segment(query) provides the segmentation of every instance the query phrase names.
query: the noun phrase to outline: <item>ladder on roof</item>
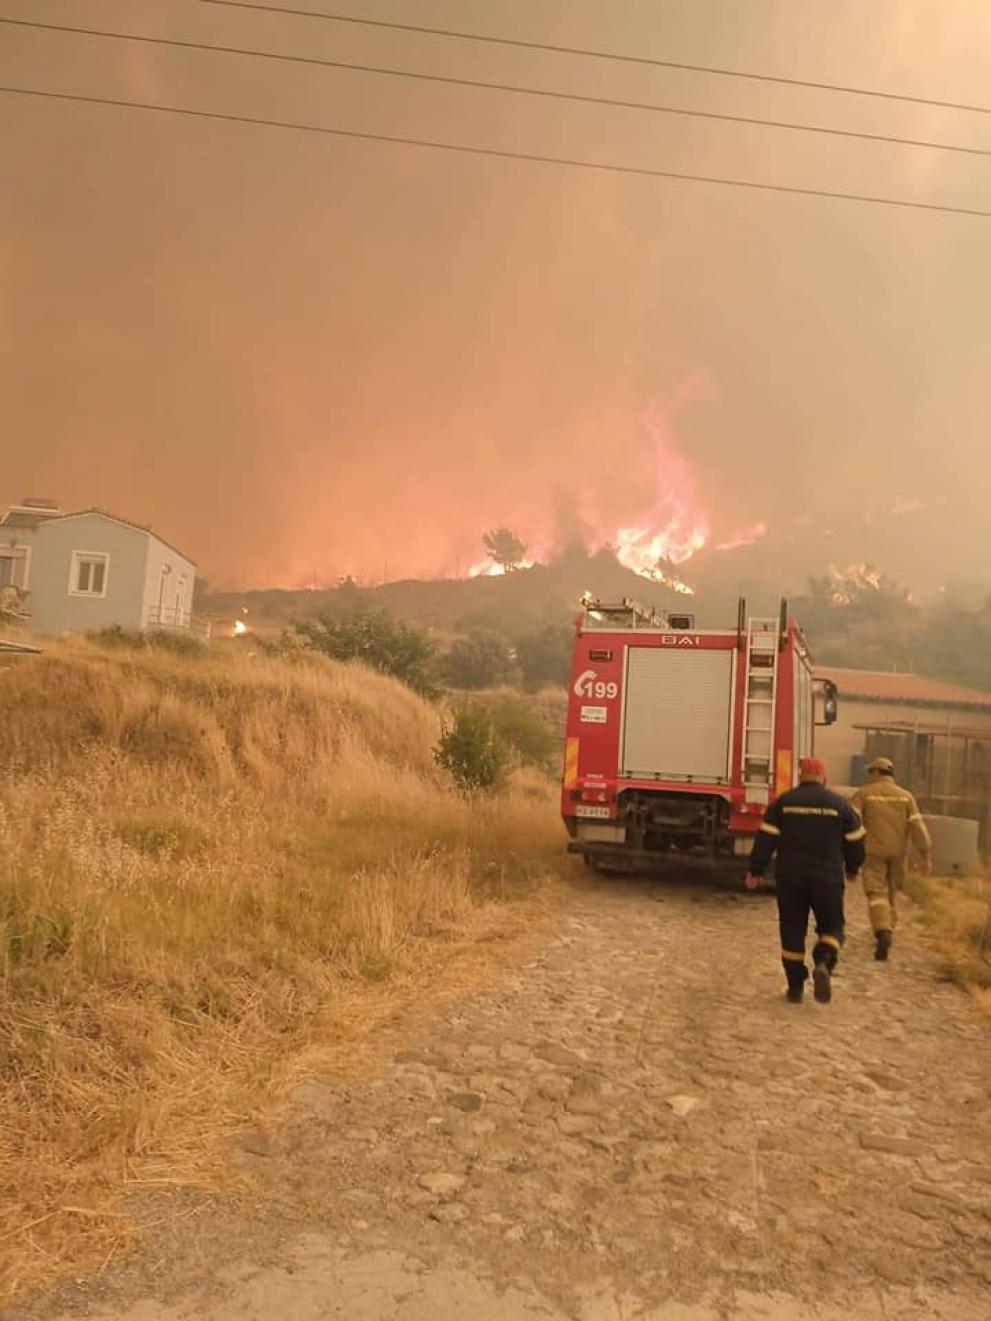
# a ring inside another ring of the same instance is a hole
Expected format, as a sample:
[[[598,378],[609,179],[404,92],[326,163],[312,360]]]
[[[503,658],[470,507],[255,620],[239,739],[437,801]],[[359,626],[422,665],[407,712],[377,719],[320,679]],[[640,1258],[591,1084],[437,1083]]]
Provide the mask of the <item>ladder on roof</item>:
[[[747,631],[743,753],[743,778],[747,801],[768,803],[773,780],[775,717],[778,682],[780,621],[776,618],[751,618],[748,622]]]

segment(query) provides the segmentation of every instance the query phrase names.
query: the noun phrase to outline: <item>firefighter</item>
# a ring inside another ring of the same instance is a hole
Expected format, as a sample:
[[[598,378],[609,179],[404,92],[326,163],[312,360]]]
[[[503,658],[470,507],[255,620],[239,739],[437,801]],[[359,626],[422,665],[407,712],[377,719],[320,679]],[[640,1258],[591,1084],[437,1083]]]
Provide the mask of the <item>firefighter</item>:
[[[780,796],[767,810],[754,844],[746,886],[755,890],[776,851],[776,889],[783,963],[787,984],[787,1000],[801,1004],[808,974],[805,951],[809,912],[814,912],[817,938],[812,952],[814,997],[823,1004],[831,1001],[831,977],[844,937],[845,880],[856,876],[863,864],[865,830],[855,809],[845,799],[827,789],[824,764],[811,756],[800,761],[800,782],[796,788]]]
[[[896,919],[896,894],[904,883],[908,845],[913,842],[920,855],[923,874],[929,874],[932,846],[931,838],[913,794],[895,783],[893,762],[885,757],[877,757],[867,766],[871,781],[855,791],[852,801],[862,818],[866,829],[866,860],[862,874],[872,927],[875,935],[875,960],[888,960]]]

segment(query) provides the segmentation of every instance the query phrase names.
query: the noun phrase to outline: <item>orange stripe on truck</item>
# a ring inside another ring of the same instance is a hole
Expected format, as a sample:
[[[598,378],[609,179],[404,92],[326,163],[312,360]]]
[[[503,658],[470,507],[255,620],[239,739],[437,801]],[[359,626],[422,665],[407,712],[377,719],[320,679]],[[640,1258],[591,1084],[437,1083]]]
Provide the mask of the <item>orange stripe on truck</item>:
[[[566,789],[574,786],[578,778],[579,752],[580,738],[568,738],[566,742],[564,774],[564,785]]]
[[[781,795],[792,788],[793,774],[793,753],[791,749],[780,749],[777,754],[776,779],[776,794]]]

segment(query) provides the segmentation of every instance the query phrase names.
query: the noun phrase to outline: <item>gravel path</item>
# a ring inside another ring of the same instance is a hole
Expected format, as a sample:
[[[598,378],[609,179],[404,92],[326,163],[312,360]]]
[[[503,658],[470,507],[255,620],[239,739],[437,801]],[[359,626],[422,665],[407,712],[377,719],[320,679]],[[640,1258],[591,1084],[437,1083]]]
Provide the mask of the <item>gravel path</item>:
[[[595,1321],[821,1321],[928,1318],[989,1321],[991,1307],[991,1028],[961,992],[937,981],[931,961],[909,934],[900,937],[892,964],[874,964],[860,893],[851,892],[852,926],[831,1006],[785,1003],[770,901],[686,885],[600,881],[570,897],[540,943],[491,987],[425,1016],[364,1075],[309,1082],[299,1088],[283,1125],[241,1138],[242,1158],[263,1187],[265,1214],[248,1218],[218,1208],[181,1224],[125,1272],[38,1316],[92,1316],[104,1321],[513,1321],[517,1318]]]

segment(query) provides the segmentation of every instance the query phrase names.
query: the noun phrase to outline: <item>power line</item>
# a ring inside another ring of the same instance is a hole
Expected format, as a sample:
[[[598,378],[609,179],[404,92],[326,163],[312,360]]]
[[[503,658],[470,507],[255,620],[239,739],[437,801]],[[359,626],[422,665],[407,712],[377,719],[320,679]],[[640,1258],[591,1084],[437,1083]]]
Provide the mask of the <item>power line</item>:
[[[203,4],[258,11],[437,36],[560,54],[565,54],[696,73],[824,91],[844,93],[927,106],[991,115],[991,107],[902,94],[854,86],[749,72],[740,70],[574,47],[382,20],[260,3],[256,0],[199,0]]]
[[[322,58],[208,43],[185,39],[168,38],[10,18],[0,17],[0,24],[69,34],[112,39],[189,50],[246,56],[255,58],[463,87],[478,88],[518,95],[764,127],[987,157],[991,157],[991,149],[987,149],[793,122],[639,102],[412,71],[387,67],[364,65]]]
[[[141,102],[130,100],[0,85],[0,93],[110,107],[136,109],[178,116],[275,128],[364,141],[386,143],[471,155],[569,167],[585,170],[707,184],[783,194],[833,199],[894,207],[991,219],[991,211],[936,203],[838,191],[591,161],[575,158],[562,157],[345,129],[328,126]]]

